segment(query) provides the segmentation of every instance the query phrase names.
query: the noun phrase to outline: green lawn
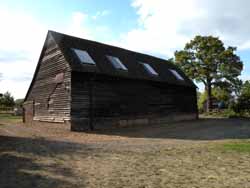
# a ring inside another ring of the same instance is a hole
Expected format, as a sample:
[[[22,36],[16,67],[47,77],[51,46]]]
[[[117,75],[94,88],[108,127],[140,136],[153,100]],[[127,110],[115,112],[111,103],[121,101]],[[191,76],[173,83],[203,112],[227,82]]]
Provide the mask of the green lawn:
[[[226,151],[230,151],[243,152],[250,153],[250,141],[238,141],[240,142],[228,143],[224,144],[223,146]]]
[[[0,124],[1,122],[4,123],[18,123],[22,122],[22,116],[15,116],[11,114],[6,114],[2,113],[4,114],[0,114]]]

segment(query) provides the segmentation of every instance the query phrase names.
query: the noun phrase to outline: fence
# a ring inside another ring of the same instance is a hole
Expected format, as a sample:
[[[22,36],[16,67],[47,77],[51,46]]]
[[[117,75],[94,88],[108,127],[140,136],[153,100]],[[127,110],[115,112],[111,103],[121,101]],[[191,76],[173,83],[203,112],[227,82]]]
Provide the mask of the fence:
[[[13,114],[14,110],[14,108],[12,107],[0,107],[0,113],[6,113],[4,114],[8,113]]]

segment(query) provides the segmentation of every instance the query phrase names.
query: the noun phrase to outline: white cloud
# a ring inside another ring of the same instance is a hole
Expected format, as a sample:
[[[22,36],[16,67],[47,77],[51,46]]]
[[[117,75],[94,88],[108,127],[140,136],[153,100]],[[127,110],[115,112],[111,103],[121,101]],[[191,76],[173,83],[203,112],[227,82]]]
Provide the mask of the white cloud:
[[[3,75],[3,79],[0,83],[0,93],[5,93],[3,92],[10,91],[13,95],[14,93],[15,98],[23,98],[25,94],[26,93],[32,77],[35,66],[33,62],[27,61],[14,61],[10,62],[0,62],[0,70]]]
[[[102,10],[104,11],[98,11],[93,17],[92,15],[92,19],[97,20],[99,18],[110,14],[110,11],[106,10]]]
[[[87,25],[88,15],[78,12],[72,14],[71,22],[65,24],[63,28],[59,26],[55,25],[51,27],[42,23],[41,21],[24,12],[14,12],[8,9],[0,8],[0,21],[1,25],[0,34],[0,72],[4,76],[0,82],[0,93],[4,92],[9,91],[13,94],[15,98],[24,98],[30,83],[36,67],[37,63],[46,35],[47,31],[50,29],[81,37],[88,38],[93,38],[92,31],[90,31]]]
[[[47,30],[45,25],[39,22],[30,16],[22,12],[11,12],[10,10],[1,8],[0,11],[0,21],[1,25],[0,34],[0,71],[3,75],[2,81],[0,81],[0,92],[4,92],[9,91],[17,98],[23,98],[27,90],[37,62],[46,34]]]
[[[74,12],[72,15],[72,21],[69,26],[68,29],[65,30],[65,33],[67,33],[71,35],[80,37],[89,38],[93,38],[91,30],[88,28],[87,24],[89,17],[88,15],[81,12]]]
[[[110,33],[110,28],[104,25],[95,25],[95,20],[91,20],[93,19],[93,17],[84,13],[80,12],[74,12],[72,15],[72,21],[67,28],[68,29],[62,28],[61,27],[61,31],[67,34],[82,38],[93,40],[105,41],[104,40],[109,37],[108,33]],[[100,11],[102,12],[97,12],[97,17],[100,17],[109,14],[109,12],[107,11]],[[105,35],[103,34],[104,32],[105,34]]]
[[[219,36],[227,45],[235,45],[241,49],[250,49],[250,24],[248,23],[250,19],[249,0],[187,0],[132,0],[132,6],[136,9],[138,16],[138,27],[130,30],[128,33],[123,33],[120,39],[112,42],[113,44],[134,50],[157,55],[172,57],[174,51],[184,47],[185,43],[198,34]],[[28,80],[33,74],[48,28],[83,38],[102,40],[111,33],[108,27],[101,25],[93,27],[93,22],[101,17],[108,15],[110,12],[105,10],[97,12],[95,15],[88,15],[81,12],[77,12],[73,13],[70,23],[66,23],[62,26],[56,25],[50,26],[45,24],[26,12],[17,12],[1,7],[0,10],[0,21],[1,25],[0,34],[0,73],[3,73],[3,79],[0,83],[0,92],[10,91],[18,98],[24,97],[30,82]],[[243,77],[247,75],[245,70]]]
[[[239,49],[250,49],[250,26],[249,22],[250,16],[249,5],[250,7],[250,1],[246,0],[201,0],[153,0],[133,0],[132,6],[137,10],[138,17],[138,28],[133,29],[127,33],[122,35],[119,44],[128,48],[153,54],[159,54],[167,56],[173,56],[173,53],[176,49],[183,48],[186,42],[187,42],[196,35],[213,35],[218,36],[228,45],[235,45],[239,47]]]

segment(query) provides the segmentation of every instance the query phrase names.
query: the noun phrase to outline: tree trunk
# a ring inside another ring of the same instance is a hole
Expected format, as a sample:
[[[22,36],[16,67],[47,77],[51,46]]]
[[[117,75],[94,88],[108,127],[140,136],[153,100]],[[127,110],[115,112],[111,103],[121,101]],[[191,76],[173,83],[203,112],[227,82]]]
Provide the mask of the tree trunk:
[[[207,85],[206,91],[207,89],[207,112],[210,112],[211,111],[212,103],[212,96],[211,85],[209,82]]]

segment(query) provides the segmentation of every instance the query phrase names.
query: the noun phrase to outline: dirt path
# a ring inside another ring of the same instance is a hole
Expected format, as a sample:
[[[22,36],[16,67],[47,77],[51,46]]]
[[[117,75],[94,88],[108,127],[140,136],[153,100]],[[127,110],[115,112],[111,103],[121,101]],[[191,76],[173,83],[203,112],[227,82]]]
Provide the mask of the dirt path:
[[[250,120],[243,120],[212,119],[189,122],[184,122],[166,125],[143,126],[85,133],[70,132],[62,127],[41,126],[7,125],[0,123],[0,188],[19,187],[61,187],[105,187],[109,188],[116,187],[190,187],[231,187],[250,188],[250,154],[223,150],[221,147],[224,143],[233,142],[250,138]]]

